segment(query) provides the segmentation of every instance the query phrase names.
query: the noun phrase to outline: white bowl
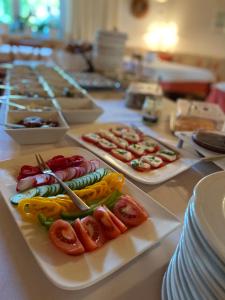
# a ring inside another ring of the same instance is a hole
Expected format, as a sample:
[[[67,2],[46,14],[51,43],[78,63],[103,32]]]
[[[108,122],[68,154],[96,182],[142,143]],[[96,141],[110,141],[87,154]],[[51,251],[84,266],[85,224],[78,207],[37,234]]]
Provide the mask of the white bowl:
[[[90,123],[95,121],[103,112],[103,110],[92,101],[90,99],[86,98],[79,98],[75,99],[67,98],[57,98],[57,100],[61,109],[62,113],[66,120],[69,124],[84,123]]]
[[[23,99],[12,99],[11,102],[17,104],[29,107],[27,109],[27,110],[38,109],[38,110],[49,111],[56,110],[54,103],[52,100],[52,99],[39,98],[35,99],[31,98],[27,98]],[[9,105],[8,108],[11,111],[25,111],[25,110],[12,106]]]
[[[64,136],[66,132],[69,128],[61,113],[56,111],[46,112],[34,112],[36,113],[25,111],[8,111],[5,122],[8,123],[15,124],[26,117],[31,116],[36,116],[41,117],[45,119],[50,119],[58,122],[60,126],[49,128],[23,128],[13,129],[5,128],[6,133],[10,135],[14,140],[20,144],[35,144],[54,143],[58,142]]]

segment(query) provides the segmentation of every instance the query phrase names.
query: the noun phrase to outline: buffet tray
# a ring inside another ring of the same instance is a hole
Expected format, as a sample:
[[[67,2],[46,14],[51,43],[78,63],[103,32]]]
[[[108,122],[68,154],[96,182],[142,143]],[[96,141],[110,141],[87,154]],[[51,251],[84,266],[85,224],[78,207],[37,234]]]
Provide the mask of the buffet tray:
[[[109,123],[101,124],[96,123],[89,125],[85,125],[77,127],[68,131],[67,135],[85,147],[122,172],[128,176],[136,181],[146,184],[159,184],[183,172],[199,161],[200,159],[191,153],[187,151],[183,150],[178,150],[168,143],[160,141],[160,139],[155,139],[164,146],[165,146],[173,150],[179,154],[179,159],[161,168],[149,171],[150,172],[139,172],[133,169],[127,164],[117,159],[108,153],[94,145],[87,142],[82,139],[82,135],[88,133],[92,132],[96,132],[101,129],[109,129],[113,127],[126,126],[126,125],[118,123]]]
[[[107,243],[98,250],[78,256],[69,256],[57,250],[52,244],[48,238],[46,229],[37,224],[33,224],[22,221],[17,211],[10,202],[9,199],[16,191],[16,176],[21,166],[25,164],[36,165],[34,154],[17,157],[0,163],[0,189],[4,200],[19,230],[15,230],[15,234],[21,233],[30,250],[40,267],[51,282],[60,288],[70,290],[80,290],[92,285],[107,277],[139,256],[144,252],[151,249],[164,238],[180,226],[180,222],[168,211],[158,203],[128,180],[126,180],[123,192],[131,194],[135,198],[143,205],[149,214],[149,219],[139,226],[132,229],[117,238]],[[69,156],[78,154],[83,156],[87,159],[96,159],[96,156],[83,148],[76,147],[56,148],[40,153],[45,160],[58,154]],[[107,164],[100,160],[100,167],[106,167],[111,168]]]

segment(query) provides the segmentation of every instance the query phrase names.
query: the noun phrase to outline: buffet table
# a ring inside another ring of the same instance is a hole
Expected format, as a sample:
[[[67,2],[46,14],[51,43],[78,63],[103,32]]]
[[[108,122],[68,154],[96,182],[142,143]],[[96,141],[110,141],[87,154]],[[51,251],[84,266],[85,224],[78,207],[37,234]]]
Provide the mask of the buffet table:
[[[45,276],[37,264],[14,223],[13,219],[4,202],[0,201],[1,214],[0,223],[0,261],[1,267],[0,276],[1,300],[21,300],[30,299],[34,300],[45,299],[74,299],[78,300],[117,299],[151,299],[155,300],[160,299],[160,293],[163,275],[166,269],[167,265],[179,239],[181,227],[171,234],[152,249],[146,252],[118,271],[91,287],[78,291],[68,291],[62,290],[54,286]],[[199,163],[192,168],[161,185],[150,186],[134,183],[139,187],[146,192],[162,205],[175,215],[182,222],[184,214],[189,198],[196,183],[204,176],[220,169],[211,163]],[[4,131],[0,126],[0,161],[25,154],[48,150],[54,147],[73,146],[78,145],[67,136],[57,144],[21,146],[14,142]],[[125,107],[123,100],[114,100],[112,95],[112,99],[96,100],[97,104],[103,108],[105,112],[97,121],[101,123],[110,122],[115,122],[132,123],[140,127],[144,126],[141,120],[141,115],[136,111],[130,110]],[[170,134],[168,127],[168,115],[175,110],[175,104],[167,99],[163,99],[163,112],[159,123],[155,125],[150,129],[152,134],[159,134],[164,138],[168,139],[175,145],[177,141],[175,137]],[[2,123],[3,112],[0,113],[0,120]]]

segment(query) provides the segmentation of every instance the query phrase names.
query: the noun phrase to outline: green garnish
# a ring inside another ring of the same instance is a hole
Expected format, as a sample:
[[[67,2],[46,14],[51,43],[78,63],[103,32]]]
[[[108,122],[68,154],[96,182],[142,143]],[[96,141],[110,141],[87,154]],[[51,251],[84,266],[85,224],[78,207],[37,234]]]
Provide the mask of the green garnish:
[[[131,162],[131,166],[134,168],[138,167],[140,163],[139,162],[138,160],[132,160]]]
[[[125,150],[118,150],[116,151],[120,154],[126,154],[128,152]]]
[[[160,153],[165,154],[171,156],[172,156],[177,154],[175,152],[170,150],[164,149],[165,150],[161,150]]]

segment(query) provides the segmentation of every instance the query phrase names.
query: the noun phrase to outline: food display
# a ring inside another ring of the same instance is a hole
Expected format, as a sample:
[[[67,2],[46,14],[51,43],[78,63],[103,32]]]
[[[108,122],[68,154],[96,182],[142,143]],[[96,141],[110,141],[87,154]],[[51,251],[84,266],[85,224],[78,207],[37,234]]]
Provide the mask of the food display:
[[[16,105],[10,105],[10,110],[25,111],[23,110],[34,111],[39,111],[37,112],[44,111],[50,111],[55,109],[51,99],[43,98],[38,98],[34,100],[30,98],[27,98],[23,99],[13,99],[9,102]],[[22,108],[21,106],[22,104]]]
[[[58,127],[59,125],[58,121],[52,120],[47,120],[43,118],[36,116],[28,116],[30,117],[26,117],[18,122],[17,124],[22,125],[27,128],[45,128]]]
[[[217,126],[216,127],[216,122],[213,120],[206,119],[198,117],[181,117],[174,119],[171,126],[171,130],[174,131],[193,131],[197,129],[214,130],[216,130]]]
[[[98,90],[113,89],[118,88],[121,86],[119,82],[108,78],[98,73],[77,72],[76,72],[69,72],[70,76],[72,76],[77,83],[83,88],[87,89],[88,90]]]
[[[178,99],[176,106],[176,115],[171,117],[170,127],[172,131],[194,131],[199,129],[208,130],[221,130],[224,122],[224,114],[221,108],[217,104],[197,101],[193,101],[184,99]]]
[[[148,214],[144,208],[130,195],[123,193],[124,180],[124,176],[107,168],[101,167],[98,159],[87,160],[83,155],[75,155],[66,157],[62,155],[57,155],[46,161],[48,165],[81,199],[87,203],[89,209],[85,211],[80,211],[53,177],[41,173],[38,166],[22,165],[17,176],[17,194],[11,196],[10,200],[24,221],[32,223],[38,223],[47,229],[49,239],[56,248],[64,253],[71,255],[80,255],[86,252],[94,251],[102,246],[109,241],[116,238],[122,234],[126,233],[130,228],[138,226],[148,219]]]
[[[73,85],[57,71],[57,69],[43,65],[38,65],[35,69],[38,73],[38,74],[42,76],[47,83],[55,97],[64,97],[68,98],[81,97],[83,96],[77,88]]]
[[[177,160],[179,157],[178,153],[170,149],[166,148],[155,140],[148,136],[146,136],[141,132],[137,130],[127,126],[121,127],[114,127],[107,130],[100,129],[99,131],[94,132],[90,133],[86,133],[82,135],[82,139],[87,142],[97,147],[102,149],[110,154],[117,159],[123,162],[128,164],[131,168],[137,171],[144,172],[150,171],[164,166]]]
[[[16,64],[9,72],[8,80],[13,89],[9,90],[11,95],[19,95],[29,97],[35,97],[33,98],[41,97],[45,98],[49,96],[48,92],[40,81],[37,75],[34,70],[30,67],[25,65],[20,65],[16,66]]]

